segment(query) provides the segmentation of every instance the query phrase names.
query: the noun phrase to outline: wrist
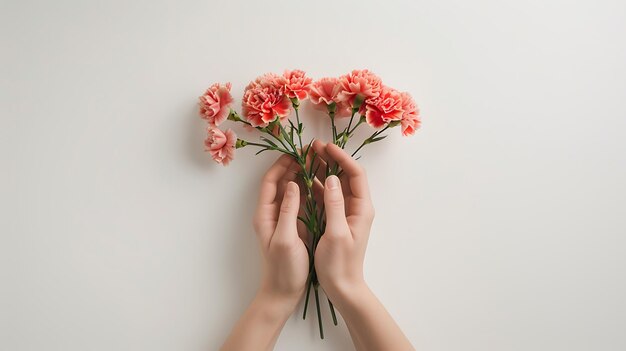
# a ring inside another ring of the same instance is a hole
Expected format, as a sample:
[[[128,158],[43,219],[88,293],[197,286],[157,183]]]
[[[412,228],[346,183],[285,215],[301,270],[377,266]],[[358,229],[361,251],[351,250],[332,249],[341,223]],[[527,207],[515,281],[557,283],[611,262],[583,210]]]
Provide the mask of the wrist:
[[[355,281],[348,281],[332,284],[329,288],[324,287],[324,291],[329,297],[334,305],[338,306],[340,308],[347,305],[350,301],[354,301],[357,297],[372,293],[369,287],[364,280],[357,280]]]
[[[299,301],[299,296],[290,294],[281,294],[271,290],[262,287],[257,292],[255,299],[256,302],[265,309],[270,317],[286,320],[295,310]]]

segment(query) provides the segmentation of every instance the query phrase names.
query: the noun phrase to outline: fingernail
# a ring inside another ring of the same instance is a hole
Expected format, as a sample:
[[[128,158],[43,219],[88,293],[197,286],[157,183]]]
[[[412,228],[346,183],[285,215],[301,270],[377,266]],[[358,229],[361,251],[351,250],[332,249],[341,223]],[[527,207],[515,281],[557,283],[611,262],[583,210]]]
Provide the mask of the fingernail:
[[[287,190],[286,191],[287,195],[291,196],[295,195],[297,191],[298,191],[297,186],[294,182],[289,182],[287,186]]]
[[[326,183],[329,188],[332,189],[337,189],[339,185],[339,181],[337,177],[335,175],[331,175],[326,179]]]

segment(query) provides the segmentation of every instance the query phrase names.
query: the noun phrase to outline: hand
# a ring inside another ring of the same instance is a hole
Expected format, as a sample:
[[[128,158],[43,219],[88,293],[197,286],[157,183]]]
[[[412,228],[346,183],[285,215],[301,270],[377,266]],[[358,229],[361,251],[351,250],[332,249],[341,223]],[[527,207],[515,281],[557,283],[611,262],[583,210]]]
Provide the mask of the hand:
[[[365,282],[363,275],[363,262],[370,231],[374,216],[374,211],[364,170],[354,159],[334,144],[315,143],[314,147],[318,155],[332,167],[335,162],[344,170],[340,177],[330,176],[326,178],[324,188],[324,202],[326,214],[326,225],[325,232],[318,243],[315,253],[315,266],[319,281],[327,295],[343,317],[357,350],[414,350],[410,342]]]
[[[331,301],[340,303],[343,296],[349,295],[351,291],[362,288],[365,284],[363,273],[363,263],[371,226],[374,218],[374,209],[371,201],[367,179],[364,169],[350,156],[336,145],[316,142],[314,148],[317,154],[329,165],[336,163],[343,169],[343,173],[340,177],[330,176],[325,180],[324,191],[324,202],[327,220],[325,232],[319,242],[315,252],[315,266],[319,281]]]
[[[262,252],[263,262],[263,273],[260,292],[273,298],[282,301],[294,310],[304,290],[308,274],[309,259],[307,250],[297,231],[297,218],[300,205],[300,193],[298,185],[294,182],[297,178],[298,164],[289,156],[283,155],[276,161],[266,173],[262,180],[258,204],[254,218],[254,226]]]
[[[299,186],[295,183],[298,165],[291,157],[283,155],[272,166],[263,177],[258,204],[254,218],[254,226],[262,252],[263,264],[263,274],[260,288],[247,310],[234,327],[221,349],[225,351],[254,350],[272,350],[283,326],[295,308],[304,290],[308,274],[309,263],[308,252],[297,231],[297,217],[300,204]]]

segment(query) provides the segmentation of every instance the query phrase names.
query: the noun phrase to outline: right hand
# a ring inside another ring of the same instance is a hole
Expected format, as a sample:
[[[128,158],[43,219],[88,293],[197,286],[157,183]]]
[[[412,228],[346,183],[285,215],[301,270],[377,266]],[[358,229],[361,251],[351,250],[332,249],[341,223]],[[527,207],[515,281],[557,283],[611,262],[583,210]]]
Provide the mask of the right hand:
[[[344,296],[348,296],[354,291],[366,286],[363,274],[363,265],[366,248],[374,215],[374,210],[370,196],[368,183],[364,169],[349,155],[335,144],[316,142],[314,148],[319,156],[329,165],[336,163],[343,169],[343,173],[340,177],[330,176],[326,178],[324,186],[324,202],[327,220],[325,232],[318,243],[315,253],[315,267],[320,284],[333,303],[339,302]]]

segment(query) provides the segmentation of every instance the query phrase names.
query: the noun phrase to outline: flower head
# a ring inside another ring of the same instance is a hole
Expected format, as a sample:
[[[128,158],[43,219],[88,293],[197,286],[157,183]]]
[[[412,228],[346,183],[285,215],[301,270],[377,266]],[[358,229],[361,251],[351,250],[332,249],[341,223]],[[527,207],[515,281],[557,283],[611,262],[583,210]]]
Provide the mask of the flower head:
[[[403,113],[403,102],[402,95],[394,89],[384,86],[381,91],[378,97],[366,100],[366,110],[365,114],[366,120],[372,127],[379,128],[392,121],[398,121],[402,119]]]
[[[314,82],[311,86],[310,95],[310,99],[314,107],[321,110],[327,110],[329,105],[335,103],[336,109],[335,116],[342,117],[350,116],[351,108],[344,102],[339,99],[339,94],[341,90],[341,84],[338,78],[332,77],[326,77]]]
[[[326,77],[316,81],[311,85],[310,97],[312,104],[322,104],[329,105],[334,102],[338,103],[341,101],[338,96],[341,88],[341,85],[338,78],[332,77]]]
[[[290,113],[291,102],[285,93],[285,78],[271,73],[269,73],[259,77],[253,81],[245,88],[242,105],[242,111],[245,118],[255,127],[265,127],[277,117],[282,119]]]
[[[403,112],[401,120],[401,131],[403,136],[413,135],[420,126],[421,122],[419,114],[419,110],[415,102],[410,94],[406,92],[401,93],[402,104],[402,108]]]
[[[288,98],[292,99],[296,98],[300,100],[304,99],[308,96],[310,89],[312,79],[309,77],[307,77],[305,72],[301,70],[294,70],[292,71],[286,70],[283,75],[283,77],[285,80],[285,85],[284,89],[286,94]]]
[[[201,117],[207,120],[210,126],[215,127],[224,121],[228,116],[230,112],[230,105],[234,101],[230,93],[231,87],[231,83],[227,83],[223,85],[219,83],[216,83],[209,87],[203,95],[199,97],[199,112]]]
[[[373,73],[366,69],[364,70],[354,70],[350,73],[340,77],[341,90],[339,93],[339,99],[347,103],[352,107],[362,107],[362,103],[364,100],[377,98],[381,91],[382,87],[381,79]]]
[[[207,131],[207,138],[205,141],[206,151],[209,151],[213,159],[217,162],[226,166],[234,157],[237,139],[236,135],[230,128],[224,132],[217,128],[209,127]]]

